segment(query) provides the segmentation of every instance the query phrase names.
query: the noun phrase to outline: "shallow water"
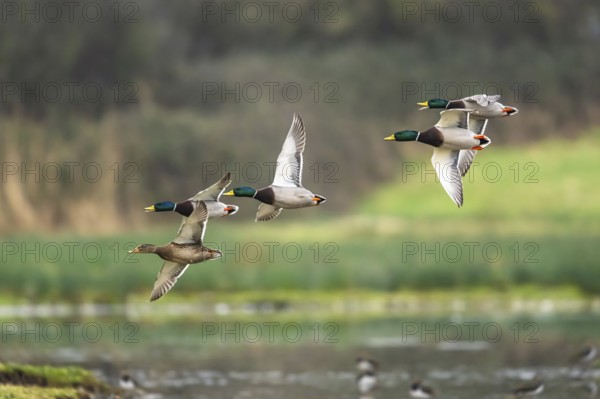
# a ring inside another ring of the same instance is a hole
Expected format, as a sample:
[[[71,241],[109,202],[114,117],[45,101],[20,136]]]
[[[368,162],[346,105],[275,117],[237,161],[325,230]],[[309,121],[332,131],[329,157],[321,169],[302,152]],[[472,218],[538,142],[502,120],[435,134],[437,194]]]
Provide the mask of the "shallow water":
[[[311,320],[309,316],[261,315],[221,318],[212,316],[208,321],[181,315],[153,322],[148,319],[132,321],[123,317],[37,318],[14,318],[2,320],[2,360],[54,364],[78,364],[89,368],[110,383],[115,384],[121,372],[128,371],[151,397],[182,398],[358,398],[354,362],[357,355],[367,355],[381,363],[378,372],[379,388],[370,396],[381,399],[409,397],[408,388],[413,378],[421,378],[436,389],[442,398],[504,398],[522,381],[538,376],[546,381],[543,398],[588,398],[586,383],[600,377],[600,369],[574,367],[570,358],[585,342],[593,342],[600,323],[596,315],[580,314],[576,316],[557,315],[538,319],[527,317],[493,320],[482,317],[456,317],[452,319],[374,318]]]

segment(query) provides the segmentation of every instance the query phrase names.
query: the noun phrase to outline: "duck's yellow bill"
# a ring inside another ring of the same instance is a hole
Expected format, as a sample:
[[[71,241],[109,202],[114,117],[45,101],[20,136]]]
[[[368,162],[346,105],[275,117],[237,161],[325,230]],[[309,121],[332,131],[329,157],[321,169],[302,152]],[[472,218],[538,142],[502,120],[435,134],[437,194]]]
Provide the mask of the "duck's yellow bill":
[[[395,141],[395,137],[393,133],[392,135],[389,136],[384,138],[384,140],[389,141]]]
[[[229,196],[233,196],[235,195],[233,190],[230,191],[225,193],[222,195]]]
[[[155,206],[153,205],[151,206],[146,207],[143,209],[147,212],[154,212],[155,210]]]
[[[426,100],[425,102],[420,102],[416,104],[423,107],[428,107],[428,103]]]

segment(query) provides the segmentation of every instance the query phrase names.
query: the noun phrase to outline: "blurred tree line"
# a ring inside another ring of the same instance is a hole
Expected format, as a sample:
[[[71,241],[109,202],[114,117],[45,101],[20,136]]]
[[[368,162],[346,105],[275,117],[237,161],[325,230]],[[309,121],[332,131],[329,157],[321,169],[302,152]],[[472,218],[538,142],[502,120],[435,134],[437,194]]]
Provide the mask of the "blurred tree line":
[[[185,198],[219,177],[206,174],[206,165],[274,161],[294,111],[302,113],[309,133],[306,166],[314,165],[313,178],[305,184],[331,198],[330,209],[351,205],[364,191],[394,174],[394,165],[406,149],[384,144],[380,138],[397,129],[427,127],[436,119],[433,113],[417,112],[415,102],[449,93],[458,86],[466,96],[470,82],[487,82],[492,91],[502,90],[504,102],[515,105],[522,111],[517,117],[493,125],[496,143],[524,143],[553,135],[570,136],[599,121],[595,110],[600,102],[597,46],[600,39],[600,4],[590,0],[579,1],[577,5],[557,0],[456,2],[387,0],[368,2],[302,0],[291,2],[190,1],[167,2],[154,0],[144,2],[97,0],[72,6],[28,0],[2,3],[0,19],[0,130],[0,153],[4,163],[0,199],[0,229],[32,229],[38,226],[108,229],[140,221],[131,211],[156,200]],[[14,165],[42,174],[43,167],[56,162],[63,176],[69,171],[65,162],[98,163],[105,178],[97,181],[76,176],[72,181],[41,176],[37,180],[14,171]],[[327,163],[337,164],[336,178],[326,181]],[[291,97],[283,88],[302,89],[302,96]],[[267,184],[271,178],[264,172],[254,185]],[[246,183],[242,172],[234,183]],[[129,183],[124,180],[127,173],[136,178]]]

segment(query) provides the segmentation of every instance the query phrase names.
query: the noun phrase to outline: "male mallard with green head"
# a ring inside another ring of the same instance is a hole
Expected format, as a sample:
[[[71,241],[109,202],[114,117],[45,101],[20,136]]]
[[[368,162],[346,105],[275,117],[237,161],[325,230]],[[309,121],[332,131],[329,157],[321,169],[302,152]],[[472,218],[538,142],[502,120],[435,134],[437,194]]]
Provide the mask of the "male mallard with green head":
[[[196,209],[200,201],[204,202],[208,210],[209,218],[216,218],[235,214],[240,207],[233,205],[228,205],[220,202],[220,198],[226,188],[231,182],[229,171],[218,182],[206,189],[198,193],[193,197],[181,202],[175,203],[168,201],[159,202],[145,208],[145,212],[156,212],[173,211],[187,217]]]
[[[423,131],[404,130],[395,133],[384,139],[390,141],[417,141],[435,147],[431,160],[442,185],[450,197],[459,207],[463,205],[462,175],[461,171],[469,169],[472,159],[460,157],[461,150],[481,150],[490,144],[491,140],[487,136],[474,133],[468,130],[469,111],[460,110],[448,110],[440,112],[440,119],[435,126]]]
[[[472,111],[471,117],[477,118],[490,119],[514,115],[519,112],[517,108],[506,106],[498,102],[500,95],[490,95],[480,94],[457,100],[433,99],[418,103],[423,109],[431,108],[434,109],[460,109]]]
[[[129,251],[131,253],[155,253],[165,261],[157,277],[152,291],[150,301],[156,300],[168,292],[175,284],[177,280],[185,271],[190,264],[199,263],[221,257],[222,253],[218,250],[214,250],[206,247],[202,244],[208,218],[208,211],[204,202],[199,201],[196,209],[192,212],[188,218],[184,217],[176,238],[169,244],[158,246],[151,244],[142,244]]]
[[[518,109],[499,103],[500,95],[489,95],[481,94],[468,97],[458,100],[432,99],[417,104],[423,107],[419,109],[464,109],[472,111],[469,117],[468,126],[468,130],[478,135],[484,135],[488,120],[491,119],[514,115],[518,113]],[[460,170],[462,177],[466,174],[475,156],[476,152],[472,150],[461,150],[459,165],[468,165],[467,167]]]
[[[301,183],[303,156],[306,140],[306,135],[304,125],[299,115],[295,114],[292,124],[277,160],[277,165],[273,182],[270,186],[257,190],[250,187],[238,187],[224,194],[225,196],[250,197],[262,202],[257,211],[256,221],[268,221],[277,217],[283,209],[293,209],[321,205],[327,198],[315,194],[303,187]]]

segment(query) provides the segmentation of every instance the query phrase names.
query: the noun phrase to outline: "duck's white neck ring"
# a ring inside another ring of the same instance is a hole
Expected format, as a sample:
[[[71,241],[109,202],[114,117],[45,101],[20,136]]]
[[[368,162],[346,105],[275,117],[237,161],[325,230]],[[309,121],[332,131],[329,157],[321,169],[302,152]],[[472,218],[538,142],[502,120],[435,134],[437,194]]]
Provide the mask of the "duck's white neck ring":
[[[419,135],[420,137],[421,132],[416,132],[418,133],[416,138],[415,141],[418,141]]]

